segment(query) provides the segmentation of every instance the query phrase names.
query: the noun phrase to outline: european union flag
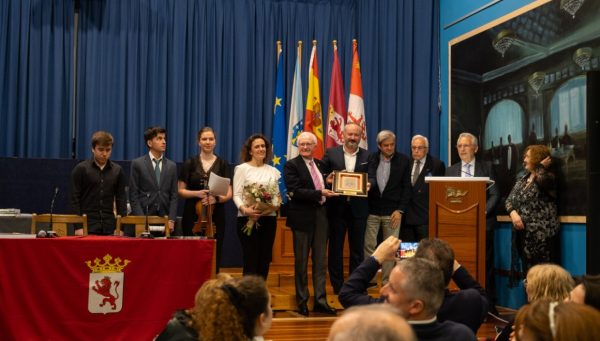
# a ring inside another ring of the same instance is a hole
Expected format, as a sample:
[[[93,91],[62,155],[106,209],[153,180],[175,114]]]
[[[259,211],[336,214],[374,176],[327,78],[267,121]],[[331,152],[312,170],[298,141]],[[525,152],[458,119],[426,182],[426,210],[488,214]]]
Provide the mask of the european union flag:
[[[272,165],[279,170],[282,175],[279,181],[279,187],[283,203],[287,203],[287,198],[285,184],[283,177],[283,170],[286,159],[286,151],[287,147],[286,138],[286,130],[284,96],[285,96],[284,87],[284,81],[283,54],[280,50],[279,53],[277,68],[275,93],[274,110],[272,129],[273,156]]]

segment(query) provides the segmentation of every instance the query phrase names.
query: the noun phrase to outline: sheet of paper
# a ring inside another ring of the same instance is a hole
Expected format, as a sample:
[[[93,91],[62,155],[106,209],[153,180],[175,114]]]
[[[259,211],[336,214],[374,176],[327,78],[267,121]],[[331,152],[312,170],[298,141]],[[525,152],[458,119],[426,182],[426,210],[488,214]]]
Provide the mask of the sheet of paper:
[[[215,196],[222,196],[227,195],[228,190],[230,182],[230,179],[228,178],[221,177],[211,172],[209,177],[208,186],[211,194]]]

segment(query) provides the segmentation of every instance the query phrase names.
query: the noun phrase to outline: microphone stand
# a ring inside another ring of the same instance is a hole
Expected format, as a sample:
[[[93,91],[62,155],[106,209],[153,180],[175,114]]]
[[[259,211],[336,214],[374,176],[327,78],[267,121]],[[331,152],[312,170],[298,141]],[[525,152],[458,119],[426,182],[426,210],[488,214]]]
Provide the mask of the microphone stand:
[[[146,200],[145,221],[145,231],[140,234],[140,238],[152,239],[153,238],[149,230],[148,217],[149,207],[149,203],[150,193],[146,193]]]
[[[56,237],[57,235],[55,231],[53,229],[53,209],[55,201],[56,198],[59,191],[59,187],[55,187],[54,194],[51,202],[50,213],[50,220],[49,224],[50,224],[49,228],[50,228],[48,232],[47,230],[47,236],[50,237]]]

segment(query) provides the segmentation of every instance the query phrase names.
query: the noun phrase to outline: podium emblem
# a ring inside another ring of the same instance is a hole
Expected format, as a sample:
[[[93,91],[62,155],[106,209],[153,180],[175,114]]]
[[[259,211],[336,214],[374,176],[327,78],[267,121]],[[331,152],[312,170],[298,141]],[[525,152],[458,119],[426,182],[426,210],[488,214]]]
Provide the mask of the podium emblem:
[[[122,310],[123,296],[124,274],[123,270],[131,261],[126,259],[122,260],[118,257],[114,259],[110,254],[106,254],[101,260],[97,258],[92,261],[85,262],[92,272],[90,273],[88,289],[88,311],[91,313],[100,313],[104,314],[111,313],[116,313]]]
[[[452,187],[446,187],[446,199],[449,203],[453,203],[458,204],[463,203],[464,198],[468,192],[468,190],[463,190]]]

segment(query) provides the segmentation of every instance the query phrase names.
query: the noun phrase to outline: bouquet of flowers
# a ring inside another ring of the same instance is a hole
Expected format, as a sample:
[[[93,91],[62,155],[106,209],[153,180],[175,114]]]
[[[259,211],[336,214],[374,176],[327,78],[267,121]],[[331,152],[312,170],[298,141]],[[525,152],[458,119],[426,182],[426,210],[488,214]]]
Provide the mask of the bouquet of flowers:
[[[266,215],[276,211],[279,207],[281,203],[278,184],[275,182],[271,182],[267,184],[250,183],[244,186],[243,191],[245,205],[261,212],[261,215]],[[250,217],[247,223],[242,230],[246,235],[250,236],[255,226],[259,226],[255,219]]]

